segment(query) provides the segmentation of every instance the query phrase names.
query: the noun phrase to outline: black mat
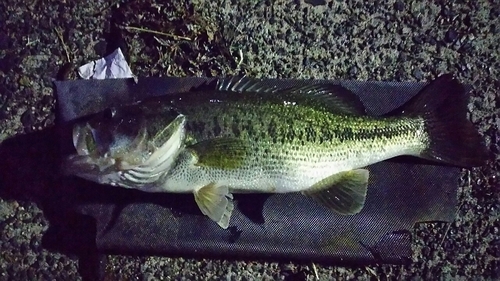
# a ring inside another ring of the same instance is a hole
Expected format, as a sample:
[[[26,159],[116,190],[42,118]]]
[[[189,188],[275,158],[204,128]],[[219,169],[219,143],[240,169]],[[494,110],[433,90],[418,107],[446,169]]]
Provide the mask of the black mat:
[[[126,254],[158,254],[170,256],[206,257],[299,260],[303,261],[365,263],[371,262],[394,263],[408,262],[411,256],[411,229],[416,222],[435,221],[450,221],[454,220],[459,169],[427,163],[411,158],[402,157],[369,166],[371,176],[365,208],[359,214],[352,216],[340,216],[325,209],[299,194],[264,195],[260,194],[236,195],[236,206],[228,229],[224,230],[208,218],[202,215],[190,194],[151,194],[107,186],[102,186],[74,177],[66,178],[63,184],[76,187],[79,193],[73,209],[80,213],[94,217],[96,221],[96,244],[99,251]],[[110,105],[117,105],[141,99],[147,96],[162,95],[187,90],[207,80],[203,78],[141,78],[137,83],[132,79],[59,81],[55,82],[58,102],[58,122],[62,128],[76,118],[99,111]],[[403,104],[423,88],[424,83],[369,82],[351,81],[330,81],[343,85],[361,97],[369,114],[376,115],[383,114]],[[325,82],[317,80],[268,80],[270,85],[289,86],[299,84]],[[61,136],[63,153],[71,153],[71,138],[67,130],[61,129]]]

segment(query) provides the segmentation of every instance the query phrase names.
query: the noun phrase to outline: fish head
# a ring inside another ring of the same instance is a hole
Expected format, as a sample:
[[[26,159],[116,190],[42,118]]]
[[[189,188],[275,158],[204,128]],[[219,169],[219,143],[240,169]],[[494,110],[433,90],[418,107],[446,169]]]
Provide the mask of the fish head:
[[[185,116],[179,113],[173,108],[156,104],[141,104],[123,107],[109,108],[92,116],[86,120],[74,124],[72,133],[73,143],[76,153],[69,156],[63,167],[66,174],[79,176],[103,184],[122,185],[119,178],[124,171],[136,169],[142,167],[154,174],[160,168],[169,168],[165,165],[174,161],[170,158],[174,158],[185,139]]]

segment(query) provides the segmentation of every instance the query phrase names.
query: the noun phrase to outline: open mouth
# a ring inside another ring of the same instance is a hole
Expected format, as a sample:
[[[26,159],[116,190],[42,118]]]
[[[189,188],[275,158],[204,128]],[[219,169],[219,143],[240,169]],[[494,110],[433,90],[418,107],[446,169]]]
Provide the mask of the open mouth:
[[[82,125],[78,124],[74,126],[72,135],[74,148],[76,149],[78,155],[88,155],[90,154],[90,150],[89,148],[90,144],[95,143],[93,137],[92,131],[88,124]]]
[[[88,124],[80,125],[82,124],[76,124],[73,129],[73,143],[76,153],[68,156],[64,162],[63,169],[64,174],[69,175],[77,175],[81,176],[85,174],[97,174],[109,169],[116,163],[115,159],[108,157],[103,157],[96,152],[96,144],[92,132],[92,130]]]
[[[111,170],[115,164],[115,160],[111,158],[98,158],[96,159],[88,155],[73,154],[68,156],[65,160],[63,167],[64,174],[69,175],[77,175],[79,176],[83,174],[99,174]]]

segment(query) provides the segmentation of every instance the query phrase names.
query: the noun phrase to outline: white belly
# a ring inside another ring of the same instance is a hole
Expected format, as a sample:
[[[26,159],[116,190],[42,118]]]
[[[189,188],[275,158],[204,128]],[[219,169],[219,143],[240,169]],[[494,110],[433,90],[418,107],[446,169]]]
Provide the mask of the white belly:
[[[309,188],[318,182],[332,175],[342,172],[360,168],[403,154],[412,154],[411,150],[396,149],[375,152],[368,149],[364,151],[348,152],[344,160],[332,159],[320,157],[316,159],[312,159],[291,165],[277,165],[276,169],[266,169],[258,167],[243,169],[226,170],[195,165],[197,160],[189,153],[185,151],[180,154],[176,166],[164,177],[158,191],[175,192],[191,192],[209,184],[215,184],[219,186],[226,186],[234,193],[248,193],[252,192],[273,193],[280,193],[299,192]]]
[[[319,181],[331,175],[351,169],[353,169],[341,163],[325,162],[305,163],[296,167],[278,170],[259,169],[227,170],[203,167],[194,165],[194,159],[190,160],[174,168],[171,172],[167,174],[161,188],[163,191],[172,192],[191,192],[207,185],[214,183],[219,186],[227,186],[234,193],[280,193],[299,192],[308,188]],[[186,157],[184,154],[179,157]]]

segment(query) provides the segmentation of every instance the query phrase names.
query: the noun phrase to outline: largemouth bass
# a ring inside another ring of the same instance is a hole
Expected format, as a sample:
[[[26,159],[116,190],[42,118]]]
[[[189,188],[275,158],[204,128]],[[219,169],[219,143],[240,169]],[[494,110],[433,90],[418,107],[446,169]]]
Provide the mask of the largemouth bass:
[[[364,205],[367,191],[369,172],[363,167],[401,155],[408,155],[464,167],[481,166],[488,155],[475,128],[466,118],[467,102],[463,87],[450,74],[439,77],[401,108],[381,117],[368,116],[362,103],[356,95],[340,85],[320,84],[279,89],[267,87],[261,82],[246,78],[221,79],[188,92],[152,98],[128,106],[107,109],[87,121],[76,124],[73,133],[73,140],[77,153],[70,156],[65,164],[66,172],[98,183],[137,189],[147,192],[193,193],[201,212],[216,222],[223,228],[227,228],[234,206],[232,194],[253,192],[272,193],[300,192],[339,214],[350,215],[360,212]]]

